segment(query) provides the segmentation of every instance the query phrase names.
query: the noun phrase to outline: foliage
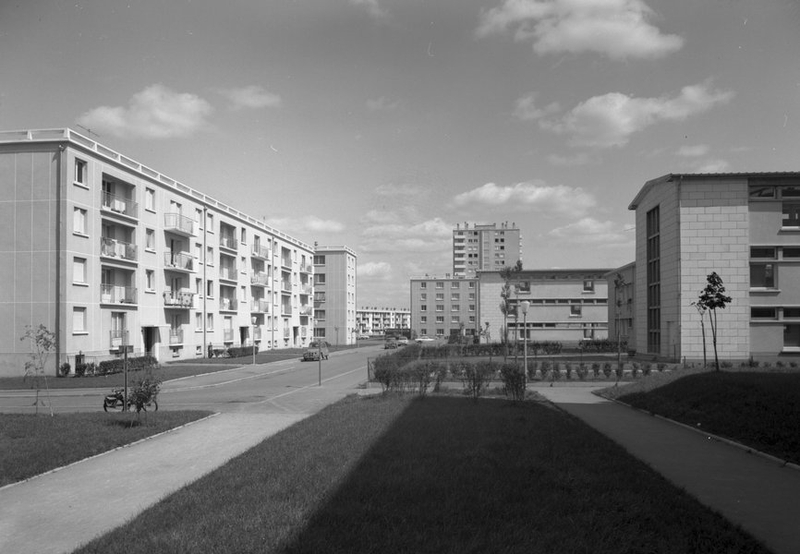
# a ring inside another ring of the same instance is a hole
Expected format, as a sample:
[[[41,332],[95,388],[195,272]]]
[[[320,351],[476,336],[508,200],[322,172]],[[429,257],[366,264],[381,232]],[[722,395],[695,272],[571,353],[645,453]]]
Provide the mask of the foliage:
[[[148,370],[159,367],[158,362],[154,356],[132,357],[127,358],[128,370],[135,371]],[[113,358],[115,359],[101,361],[97,366],[97,372],[101,375],[107,375],[122,372],[124,368],[125,359],[121,358]]]
[[[725,288],[722,280],[716,272],[713,272],[707,276],[707,285],[700,294],[698,298],[697,305],[709,311],[709,320],[712,332],[712,340],[714,349],[716,370],[720,372],[720,366],[717,348],[717,336],[718,332],[717,319],[717,309],[724,309],[732,300],[730,296],[725,295]]]
[[[627,341],[619,341],[619,342],[606,338],[604,339],[599,339],[583,340],[579,342],[578,347],[580,350],[593,352],[604,353],[617,352],[619,347],[620,350],[627,350]]]
[[[64,362],[59,366],[59,370],[58,375],[62,377],[64,377],[68,376],[71,370],[71,366],[68,362]]]
[[[510,363],[503,363],[500,370],[501,379],[503,383],[503,389],[506,396],[515,401],[520,401],[524,400],[526,389],[526,379],[522,369],[518,364]]]
[[[610,377],[612,373],[612,366],[610,362],[605,362],[603,365],[603,373],[607,380]]]
[[[41,323],[38,327],[26,326],[26,331],[20,339],[22,341],[29,341],[31,346],[30,358],[25,364],[25,380],[32,382],[32,388],[36,389],[36,394],[34,403],[35,409],[35,413],[38,414],[38,408],[40,404],[44,405],[43,401],[39,401],[42,380],[47,393],[51,417],[54,415],[52,405],[49,399],[49,390],[45,368],[50,354],[57,347],[57,339],[54,333],[48,330],[46,326]]]
[[[232,358],[237,358],[247,356],[251,357],[255,354],[257,354],[259,350],[258,346],[253,345],[249,346],[231,347],[227,349],[228,356]]]
[[[160,389],[161,381],[150,374],[141,379],[137,380],[129,391],[128,400],[128,405],[135,410],[138,415],[140,413],[146,408],[144,407],[156,399]]]
[[[496,371],[496,364],[484,360],[474,364],[466,364],[462,373],[462,381],[467,392],[471,396],[475,399],[479,398],[488,384],[494,378]]]

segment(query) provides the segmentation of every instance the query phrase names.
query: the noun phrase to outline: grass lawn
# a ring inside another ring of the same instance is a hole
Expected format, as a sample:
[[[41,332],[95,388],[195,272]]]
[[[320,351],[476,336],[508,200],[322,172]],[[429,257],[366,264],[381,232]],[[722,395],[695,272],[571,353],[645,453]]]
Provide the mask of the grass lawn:
[[[619,399],[634,406],[704,430],[712,434],[728,438],[783,459],[800,464],[800,395],[800,373],[737,372],[713,371],[689,375],[649,391],[624,394],[625,387],[621,388]]]
[[[137,415],[130,413],[90,413],[58,414],[54,416],[6,414],[0,415],[0,486],[23,480],[36,475],[159,433],[206,416],[210,412],[196,411],[164,411],[143,415],[137,422]]]
[[[565,413],[537,402],[513,403],[504,400],[439,397],[388,397],[347,398],[269,439],[191,485],[171,495],[124,526],[88,544],[77,552],[113,552],[124,544],[126,552],[283,553],[375,552],[444,553],[486,552],[611,553],[768,553],[757,542],[674,486],[605,437]]]

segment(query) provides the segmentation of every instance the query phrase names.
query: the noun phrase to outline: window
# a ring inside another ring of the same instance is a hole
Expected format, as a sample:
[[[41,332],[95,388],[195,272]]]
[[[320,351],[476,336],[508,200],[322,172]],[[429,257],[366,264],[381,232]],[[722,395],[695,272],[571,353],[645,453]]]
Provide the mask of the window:
[[[800,348],[800,325],[794,324],[790,325],[784,325],[784,348],[789,348],[796,349]]]
[[[647,319],[647,351],[656,354],[660,354],[661,332],[660,305],[661,301],[660,288],[660,210],[657,206],[646,213],[646,287],[647,295],[646,299]]]
[[[155,233],[153,229],[146,229],[146,234],[145,249],[151,251],[155,251]]]
[[[420,307],[420,311],[427,311],[427,306],[426,304],[422,304]]]
[[[214,297],[214,281],[212,280],[208,280],[206,284],[206,295],[209,299]]]
[[[326,282],[326,276],[323,272],[323,274],[314,274],[314,284],[317,285],[324,285]]]
[[[469,311],[471,312],[475,312],[476,308],[476,305],[474,304],[470,304],[468,308]]]
[[[776,309],[767,307],[768,308],[760,307],[751,307],[751,319],[776,319]]]
[[[452,315],[451,318],[451,323],[455,323],[456,324],[460,323],[460,317],[457,315]]]
[[[196,312],[195,315],[195,327],[196,331],[202,331],[203,327],[203,313],[201,312]]]
[[[79,184],[85,186],[87,185],[87,162],[79,159],[75,159],[74,174],[74,183]]]
[[[155,289],[155,274],[153,270],[148,269],[145,273],[146,281],[146,290],[152,293]]]
[[[451,307],[451,311],[460,311],[460,304],[452,304]]]
[[[570,317],[581,317],[582,315],[582,306],[580,305],[572,305],[570,308]]]
[[[456,281],[452,281],[454,282],[451,282],[451,289],[459,289],[460,287],[460,283]]]
[[[436,297],[435,300],[440,301],[444,301],[444,293],[436,293]]]
[[[427,333],[427,328],[421,328],[420,331],[422,335],[426,335]]]
[[[77,234],[86,235],[87,233],[86,229],[87,229],[86,223],[87,221],[87,210],[80,208],[75,208],[74,211],[73,228],[73,232]]]
[[[214,233],[214,217],[212,213],[207,213],[207,231],[210,233]]]
[[[420,288],[422,289],[426,289],[427,287],[427,283],[425,282],[421,282],[420,284]]]
[[[444,316],[436,316],[436,323],[439,324],[443,324],[444,322]]]
[[[583,335],[584,339],[590,339],[588,340],[594,339],[594,330],[590,328],[585,328],[583,331]]]
[[[325,265],[326,261],[325,260],[325,255],[314,255],[313,260],[314,265]]]
[[[146,188],[145,195],[145,209],[152,212],[155,212],[155,190],[150,188]]]
[[[768,263],[762,264],[750,264],[750,288],[775,288],[774,264]]]
[[[73,260],[73,283],[80,284],[87,284],[86,276],[87,278],[86,266],[87,260],[83,258],[74,257]]]
[[[214,314],[210,313],[208,313],[206,317],[206,329],[209,330],[213,330],[214,328]]]
[[[594,292],[595,290],[594,280],[584,280],[583,283],[583,292]]]
[[[749,196],[752,198],[775,198],[775,187],[769,186],[763,186],[759,187],[751,187],[749,190]]]
[[[87,312],[85,307],[73,307],[73,318],[72,316],[73,333],[85,333],[87,329],[86,320]]]
[[[451,296],[451,301],[456,301],[456,302],[460,300],[460,293],[452,293]]]
[[[243,244],[247,244],[247,232],[245,228],[241,228],[240,239],[240,243]]]
[[[800,258],[800,248],[794,247],[783,247],[782,252],[784,259]]]
[[[207,246],[206,259],[206,265],[211,266],[215,265],[214,264],[214,250],[212,246]]]
[[[420,322],[423,323],[427,323],[427,316],[421,316],[420,318]]]
[[[750,258],[761,258],[776,259],[776,249],[773,247],[750,247]]]
[[[783,203],[783,218],[782,225],[785,227],[800,227],[800,204],[794,203]]]
[[[197,224],[197,228],[200,230],[204,229],[203,228],[203,210],[196,207],[195,212],[195,221]]]
[[[436,311],[439,312],[443,312],[444,310],[444,305],[442,304],[437,304],[436,307]]]
[[[791,319],[800,318],[800,308],[783,308],[783,315],[784,319]]]
[[[442,282],[436,282],[435,287],[437,289],[443,289],[444,287],[444,283]]]

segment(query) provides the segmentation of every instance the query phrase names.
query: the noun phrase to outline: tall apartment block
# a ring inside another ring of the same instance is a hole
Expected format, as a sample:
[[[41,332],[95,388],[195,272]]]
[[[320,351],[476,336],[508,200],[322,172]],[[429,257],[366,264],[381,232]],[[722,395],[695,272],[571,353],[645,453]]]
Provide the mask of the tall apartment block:
[[[356,318],[358,333],[373,335],[384,335],[387,330],[406,330],[411,329],[411,313],[409,309],[402,309],[383,307],[361,307],[357,312]]]
[[[476,335],[478,331],[478,307],[479,299],[477,279],[454,278],[449,276],[442,278],[426,276],[410,279],[411,325],[412,331],[419,335],[447,337],[455,333],[462,333],[466,335]]]
[[[312,335],[313,247],[263,224],[258,220],[69,129],[0,132],[0,219],[6,222],[0,246],[0,375],[20,375],[31,346],[19,340],[27,326],[45,325],[59,340],[51,368],[80,354],[99,360],[119,356],[123,350],[164,360],[204,357],[209,348],[257,344],[261,349],[305,346]]]
[[[715,271],[721,278],[732,301],[724,310],[718,310],[718,352],[722,359],[739,360],[800,354],[800,172],[776,173],[669,174],[647,182],[629,205],[636,213],[635,308],[635,343],[638,352],[671,359],[703,360],[704,347],[699,314],[692,304],[706,285],[707,275]],[[710,340],[706,338],[708,355],[713,356]]]
[[[500,270],[507,266],[514,266],[518,260],[522,260],[522,247],[520,229],[513,223],[509,226],[508,222],[501,223],[499,227],[495,224],[470,224],[465,222],[463,228],[459,223],[453,231],[453,276],[474,278],[478,270]]]
[[[345,246],[315,246],[313,261],[314,267],[314,318],[315,322],[314,337],[325,338],[330,344],[355,344],[357,337],[356,315],[357,255],[353,250]]]

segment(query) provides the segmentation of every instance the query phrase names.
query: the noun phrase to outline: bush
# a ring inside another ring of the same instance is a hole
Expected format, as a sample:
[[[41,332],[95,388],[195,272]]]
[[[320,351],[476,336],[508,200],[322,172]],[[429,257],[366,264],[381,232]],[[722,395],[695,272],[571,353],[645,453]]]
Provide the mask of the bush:
[[[552,366],[551,362],[547,360],[543,360],[545,361],[542,361],[540,370],[541,376],[541,380],[544,381],[546,380],[548,375],[551,370]]]
[[[561,370],[559,362],[553,362],[553,368],[551,374],[551,380],[554,381],[559,380],[561,376]]]
[[[594,378],[597,379],[599,378],[601,368],[601,364],[598,362],[593,362],[592,365],[592,369]]]
[[[156,368],[159,366],[158,361],[152,356],[128,357],[128,371],[138,371]],[[97,367],[99,375],[105,375],[122,372],[123,370],[124,358],[116,358],[111,360],[105,360],[100,362]]]
[[[618,363],[615,371],[617,379],[617,380],[621,380],[623,378],[624,372],[624,364],[622,363]]]
[[[496,371],[496,364],[491,362],[483,361],[473,364],[465,364],[461,376],[462,381],[467,392],[475,399],[479,398],[484,391],[489,382],[494,378]]]
[[[128,398],[128,402],[130,406],[135,408],[137,414],[141,412],[147,404],[156,398],[160,389],[161,381],[155,378],[151,375],[148,375],[137,381],[129,392]]]
[[[612,373],[612,367],[610,362],[605,362],[603,365],[603,373],[606,379],[609,379]]]
[[[242,346],[238,347],[231,347],[227,350],[229,357],[234,358],[242,357],[247,356],[252,356],[258,353],[258,346]]]
[[[577,372],[579,380],[584,381],[587,379],[588,373],[588,368],[586,364],[584,363],[580,363]]]
[[[59,367],[58,375],[62,377],[65,377],[69,375],[71,369],[71,365],[67,362],[63,362]]]
[[[505,363],[501,365],[500,373],[503,384],[503,391],[506,396],[516,401],[520,401],[524,399],[525,395],[525,386],[526,380],[523,370],[517,364],[509,363]]]
[[[566,379],[570,381],[573,371],[573,364],[568,362],[565,365]]]

